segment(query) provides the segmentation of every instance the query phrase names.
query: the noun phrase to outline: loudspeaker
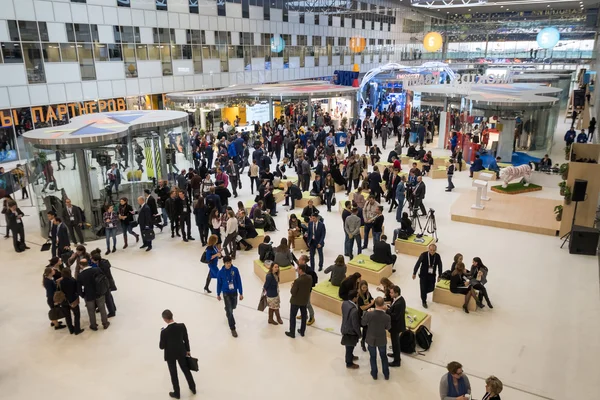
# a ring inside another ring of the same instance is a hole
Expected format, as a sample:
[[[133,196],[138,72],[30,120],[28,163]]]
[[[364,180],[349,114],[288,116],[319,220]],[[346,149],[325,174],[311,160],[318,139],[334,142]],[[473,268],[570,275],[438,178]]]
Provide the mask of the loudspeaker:
[[[574,225],[572,229],[569,245],[569,254],[596,255],[600,233],[597,229],[581,226]]]
[[[585,197],[587,188],[588,181],[587,180],[575,179],[573,186],[572,193],[572,201],[578,202],[581,201],[585,201]]]

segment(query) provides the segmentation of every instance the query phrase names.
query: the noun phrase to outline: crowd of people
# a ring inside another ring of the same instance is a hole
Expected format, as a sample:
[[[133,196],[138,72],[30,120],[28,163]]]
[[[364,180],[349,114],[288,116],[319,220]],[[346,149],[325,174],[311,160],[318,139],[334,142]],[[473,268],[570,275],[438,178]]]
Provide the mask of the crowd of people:
[[[180,172],[172,182],[164,180],[137,198],[137,208],[124,196],[115,204],[107,204],[102,215],[106,245],[105,256],[117,251],[118,232],[122,236],[123,250],[129,246],[131,236],[148,252],[154,248],[155,229],[169,228],[172,236],[188,242],[198,239],[204,250],[200,260],[209,267],[204,290],[211,294],[211,281],[215,279],[217,300],[223,301],[229,329],[233,338],[238,337],[234,311],[244,296],[241,273],[235,265],[238,250],[250,251],[253,247],[247,240],[258,237],[257,228],[267,233],[256,251],[268,269],[263,289],[269,325],[281,325],[280,269],[294,265],[298,275],[291,287],[289,328],[285,333],[288,337],[305,336],[307,327],[315,323],[315,312],[310,301],[312,291],[319,279],[327,279],[336,287],[343,302],[341,331],[347,369],[358,369],[354,348],[360,343],[361,349],[369,353],[372,378],[378,379],[377,353],[381,359],[383,378],[390,379],[390,367],[401,367],[399,336],[406,330],[405,316],[406,304],[399,287],[387,279],[381,281],[381,296],[373,296],[366,281],[357,273],[347,276],[346,259],[369,250],[371,260],[395,266],[397,258],[384,232],[386,202],[396,221],[393,238],[406,238],[415,233],[414,219],[428,214],[424,202],[426,185],[422,178],[430,172],[431,152],[423,151],[423,140],[416,155],[424,164],[420,170],[414,163],[406,176],[400,174],[404,132],[395,112],[372,113],[348,128],[348,144],[344,153],[335,148],[334,127],[330,118],[317,114],[317,124],[308,128],[302,115],[292,110],[280,119],[254,126],[254,132],[226,131],[225,126],[203,135],[196,129],[190,131],[188,145],[195,167]],[[50,226],[48,234],[52,257],[42,275],[52,325],[56,330],[64,328],[60,320],[64,318],[70,333],[77,335],[82,332],[78,300],[83,298],[88,313],[90,330],[97,330],[96,311],[100,313],[101,324],[106,330],[117,311],[112,292],[117,289],[108,262],[99,248],[88,254],[81,229],[83,222],[82,209],[67,199],[63,215],[48,211]],[[196,387],[185,360],[190,351],[185,325],[174,323],[172,311],[164,310],[162,317],[168,325],[161,334],[161,343],[173,382],[171,397],[180,398],[176,368],[178,362],[193,393]],[[327,235],[326,225],[335,225],[334,221],[321,214],[312,200],[300,211],[295,211],[296,202],[307,192],[320,199],[330,213],[335,203],[336,185],[345,187],[352,200],[345,201],[341,210],[341,226],[345,236],[343,252],[326,269],[323,251]],[[488,270],[476,257],[470,272],[465,270],[461,255],[450,270],[451,292],[465,294],[465,306],[473,296],[481,307],[483,297],[492,308],[485,288]],[[433,244],[418,258],[412,279],[419,275],[422,305],[427,308],[427,296],[442,275],[441,257]],[[440,387],[440,398],[464,400],[471,389],[461,368],[449,367],[449,379],[443,378]],[[268,233],[277,231],[274,218],[277,212],[276,190],[283,190],[289,216],[287,231],[275,248]],[[14,202],[5,205],[17,250],[25,243],[20,211]],[[396,142],[387,159],[391,166],[381,169],[376,164],[382,152],[372,142],[372,136],[381,137],[384,149],[388,138],[396,134]],[[248,209],[243,202],[231,204],[243,186],[241,177],[246,169],[255,203]],[[491,376],[486,399],[500,399],[501,383]],[[366,153],[361,155],[355,146],[356,136],[365,137]],[[300,245],[309,252],[296,258],[293,250]],[[455,170],[452,162],[448,174],[449,190],[453,188],[451,177]],[[387,353],[387,332],[390,336],[392,351]],[[282,185],[288,174],[297,176],[297,184],[292,178]]]

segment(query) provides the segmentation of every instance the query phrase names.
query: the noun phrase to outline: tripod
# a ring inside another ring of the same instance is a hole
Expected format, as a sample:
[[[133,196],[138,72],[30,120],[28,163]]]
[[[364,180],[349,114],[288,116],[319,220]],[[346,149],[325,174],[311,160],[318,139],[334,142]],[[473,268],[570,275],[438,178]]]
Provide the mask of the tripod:
[[[411,209],[411,225],[416,232],[416,230],[415,221],[417,225],[418,224],[420,230],[423,231],[423,229],[422,225],[420,221],[419,214],[418,215],[419,208],[413,205]]]
[[[562,249],[566,242],[569,241],[571,236],[573,227],[575,223],[576,215],[577,211],[578,201],[575,201],[575,207],[573,215],[571,227],[569,231],[559,238],[563,241],[560,247]]]
[[[427,232],[427,233],[431,234],[435,238],[435,242],[438,242],[439,239],[437,233],[437,226],[434,212],[431,208],[426,221],[426,223],[421,233]]]

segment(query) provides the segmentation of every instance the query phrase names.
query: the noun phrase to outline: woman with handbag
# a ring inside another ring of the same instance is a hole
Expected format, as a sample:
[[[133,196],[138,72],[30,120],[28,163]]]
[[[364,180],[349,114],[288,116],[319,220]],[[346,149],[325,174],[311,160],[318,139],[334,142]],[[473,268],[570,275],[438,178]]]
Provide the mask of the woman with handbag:
[[[60,309],[60,305],[55,304],[54,299],[55,294],[57,290],[57,284],[53,278],[56,270],[50,267],[46,267],[44,271],[43,280],[43,286],[46,291],[47,303],[50,309],[50,311],[48,315],[51,321],[51,326],[53,326],[56,331],[67,327],[63,325],[57,320],[62,318],[62,313]]]
[[[112,252],[114,253],[116,250],[116,238],[118,218],[116,213],[114,211],[114,207],[111,203],[108,207],[106,212],[104,212],[103,217],[105,231],[106,241],[107,250],[105,254],[107,255],[111,252],[110,249],[110,240],[112,237],[113,247]]]
[[[324,188],[326,204],[327,204],[327,211],[331,213],[331,207],[336,204],[331,200],[334,199],[335,191],[335,182],[333,178],[332,177],[331,173],[327,173],[324,183]]]
[[[267,303],[269,310],[269,316],[268,323],[274,325],[283,324],[283,320],[281,318],[279,308],[280,310],[279,281],[279,274],[280,276],[279,265],[276,263],[272,263],[269,267],[269,271],[266,276],[265,282],[263,288],[263,293],[266,297]],[[277,321],[273,320],[274,315],[277,319]]]
[[[132,231],[137,224],[132,217],[135,213],[132,206],[128,204],[128,200],[125,196],[120,199],[120,204],[118,210],[118,219],[120,220],[124,242],[123,250],[128,247],[128,238],[127,233],[129,233],[136,238],[136,243],[139,242],[139,235]]]
[[[203,256],[205,262],[208,264],[209,270],[206,280],[204,291],[209,294],[212,293],[209,288],[210,283],[212,278],[217,278],[219,270],[218,267],[218,261],[222,256],[221,252],[217,244],[218,242],[218,237],[213,234],[208,238],[208,242],[207,247]]]
[[[71,334],[78,335],[84,331],[80,326],[80,319],[79,298],[77,286],[77,281],[72,276],[71,270],[68,268],[64,268],[61,273],[62,279],[60,283],[60,288],[63,292],[65,296],[65,302],[62,307],[67,311],[65,315],[67,326]],[[74,322],[71,315],[72,312],[74,319]]]

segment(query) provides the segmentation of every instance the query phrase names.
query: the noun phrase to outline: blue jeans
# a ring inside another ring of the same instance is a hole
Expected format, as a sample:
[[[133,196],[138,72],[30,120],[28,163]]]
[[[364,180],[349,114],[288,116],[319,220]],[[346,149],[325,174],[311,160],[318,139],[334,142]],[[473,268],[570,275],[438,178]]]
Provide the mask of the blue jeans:
[[[452,189],[456,188],[455,187],[452,181],[453,175],[449,175],[447,176],[448,184],[448,189],[452,190]]]
[[[379,354],[382,361],[382,370],[384,377],[389,377],[389,365],[387,356],[386,351],[386,346],[379,346],[375,347],[375,346],[368,345],[368,350],[370,355],[371,375],[376,378],[378,374],[377,357],[377,350]]]
[[[374,224],[365,223],[364,228],[364,241],[363,246],[364,248],[368,247],[369,238],[369,234],[372,229],[373,225]]]
[[[353,246],[355,241],[358,249],[358,253],[356,254],[362,254],[361,239],[360,233],[352,238],[349,237],[347,233],[346,232],[345,247],[345,255],[348,256],[353,255]]]
[[[225,310],[228,321],[229,326],[231,330],[235,330],[236,326],[235,319],[234,320],[233,310],[236,308],[238,299],[237,292],[233,292],[229,293],[223,293],[223,297],[225,308]]]
[[[168,224],[169,220],[167,212],[165,208],[163,207],[161,210],[162,215],[163,223],[165,226]]]
[[[373,244],[374,244],[380,240],[382,233],[383,232],[377,232],[373,231]]]
[[[323,247],[317,248],[316,244],[315,246],[311,245],[310,248],[310,259],[311,265],[312,265],[314,269],[316,265],[315,262],[315,252],[318,252],[319,256],[319,269],[320,271],[323,267]]]
[[[106,245],[108,250],[110,247],[110,239],[112,236],[113,248],[116,247],[116,238],[117,228],[105,228],[106,240]]]
[[[401,222],[401,220],[403,209],[403,205],[405,200],[405,196],[401,196],[397,198],[398,205],[396,213],[396,218],[397,222]]]

